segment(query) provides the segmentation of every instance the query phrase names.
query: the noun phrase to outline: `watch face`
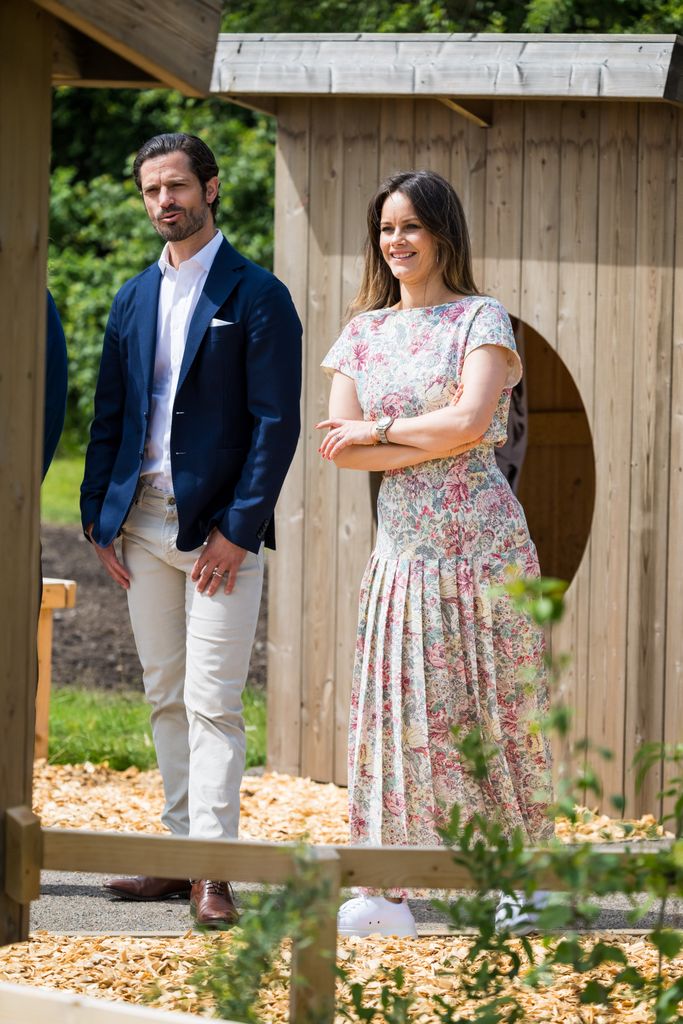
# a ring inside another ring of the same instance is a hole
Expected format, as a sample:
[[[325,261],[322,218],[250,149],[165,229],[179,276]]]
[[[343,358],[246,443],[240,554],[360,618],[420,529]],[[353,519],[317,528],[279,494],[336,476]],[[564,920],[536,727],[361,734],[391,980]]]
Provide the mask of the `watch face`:
[[[392,417],[387,415],[380,418],[377,422],[377,424],[380,428],[385,429],[392,423]]]

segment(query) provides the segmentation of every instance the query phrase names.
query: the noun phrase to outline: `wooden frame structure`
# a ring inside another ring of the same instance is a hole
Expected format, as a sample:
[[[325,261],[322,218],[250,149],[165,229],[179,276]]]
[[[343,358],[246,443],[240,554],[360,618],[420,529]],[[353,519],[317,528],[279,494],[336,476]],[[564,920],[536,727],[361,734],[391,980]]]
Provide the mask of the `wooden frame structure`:
[[[7,807],[30,803],[34,738],[34,707],[36,668],[35,632],[38,619],[39,489],[42,460],[46,274],[52,69],[58,82],[111,85],[163,83],[199,95],[208,90],[221,9],[220,0],[159,0],[153,5],[141,5],[132,0],[37,0],[4,0],[0,7],[0,306],[4,311],[0,353],[0,607],[0,702],[4,711],[0,723],[0,871],[5,865],[3,817]],[[11,899],[0,884],[0,943],[27,937],[28,908]]]
[[[5,826],[7,855],[4,886],[18,904],[27,905],[40,894],[40,869],[92,872],[143,873],[161,877],[185,877],[194,872],[203,877],[227,877],[237,882],[283,883],[300,873],[302,853],[299,844],[227,840],[45,828],[26,806],[7,810]],[[477,867],[471,873],[462,854],[456,859],[448,848],[315,846],[307,849],[307,880],[320,895],[307,940],[294,943],[290,977],[289,1019],[294,1024],[333,1024],[335,1017],[335,992],[337,937],[337,910],[342,886],[355,886],[467,889],[473,887]],[[671,841],[661,840],[635,844],[606,843],[593,850],[611,869],[618,858],[626,875],[635,881],[644,876],[636,869],[642,853],[646,861],[664,855],[658,862],[663,870],[677,872],[669,860]],[[539,882],[548,889],[562,892],[573,875],[572,858],[586,848],[581,845],[560,848],[558,860],[550,860],[547,848],[530,851],[530,866],[539,869]]]
[[[521,491],[546,572],[568,546],[577,569],[568,596],[568,614],[552,635],[553,648],[573,655],[567,681],[578,732],[615,751],[615,761],[601,769],[608,793],[625,793],[631,813],[657,810],[657,777],[636,796],[630,759],[641,740],[679,741],[683,732],[683,550],[676,527],[683,505],[683,245],[682,42],[675,36],[244,36],[220,36],[211,91],[277,116],[276,271],[288,283],[306,327],[304,435],[279,505],[278,556],[271,565],[269,620],[269,762],[276,769],[342,782],[346,779],[346,728],[359,580],[372,543],[372,523],[366,478],[321,464],[313,425],[325,412],[328,386],[318,365],[337,333],[357,282],[367,200],[383,176],[408,167],[433,168],[452,180],[467,209],[479,287],[500,299],[537,342],[528,375],[533,426]]]

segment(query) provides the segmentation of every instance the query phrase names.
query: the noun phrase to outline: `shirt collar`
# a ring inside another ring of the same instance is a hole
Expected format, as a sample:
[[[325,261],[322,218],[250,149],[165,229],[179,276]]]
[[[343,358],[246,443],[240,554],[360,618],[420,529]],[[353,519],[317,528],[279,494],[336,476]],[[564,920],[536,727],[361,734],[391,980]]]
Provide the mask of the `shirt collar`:
[[[221,231],[217,229],[215,233],[208,243],[188,260],[182,262],[193,263],[197,263],[204,272],[208,273],[211,268],[214,259],[223,240],[223,236]],[[167,242],[164,247],[158,261],[158,266],[163,276],[168,269],[175,270],[168,258],[169,243]]]

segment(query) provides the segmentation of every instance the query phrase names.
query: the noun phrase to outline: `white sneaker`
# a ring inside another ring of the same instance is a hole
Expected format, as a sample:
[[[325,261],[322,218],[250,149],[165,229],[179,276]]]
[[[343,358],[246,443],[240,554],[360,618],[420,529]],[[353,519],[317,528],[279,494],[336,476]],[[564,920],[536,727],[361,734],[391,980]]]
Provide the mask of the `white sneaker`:
[[[362,895],[347,901],[339,908],[337,919],[337,929],[340,936],[355,936],[364,938],[373,935],[405,937],[417,937],[417,932],[414,918],[406,901],[395,903],[382,896],[372,896]]]
[[[508,929],[518,935],[525,935],[537,930],[538,912],[547,905],[549,898],[549,893],[543,890],[537,890],[528,900],[522,893],[518,893],[514,896],[504,895],[499,899],[495,917],[496,931]]]

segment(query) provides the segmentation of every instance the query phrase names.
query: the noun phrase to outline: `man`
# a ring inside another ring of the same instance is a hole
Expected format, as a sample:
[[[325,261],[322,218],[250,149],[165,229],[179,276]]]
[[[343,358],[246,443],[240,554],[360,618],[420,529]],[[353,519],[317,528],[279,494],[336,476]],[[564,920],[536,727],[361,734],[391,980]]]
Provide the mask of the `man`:
[[[65,417],[68,383],[67,375],[68,371],[66,341],[60,318],[53,298],[48,290],[47,295],[46,350],[43,452],[42,480],[44,480],[53,458],[63,429]]]
[[[237,838],[239,811],[239,788],[245,760],[245,736],[241,701],[257,620],[263,573],[263,543],[274,548],[273,510],[298,440],[301,366],[301,325],[286,288],[277,279],[236,252],[213,223],[219,196],[218,168],[212,152],[199,138],[183,134],[165,134],[150,139],[137,153],[133,174],[152,223],[166,243],[159,261],[125,284],[115,297],[105,334],[81,498],[82,524],[108,574],[126,590],[165,793],[163,821],[173,834],[205,838]],[[204,926],[224,926],[238,918],[230,888],[224,881],[141,878],[110,880],[106,888],[123,898],[149,900],[190,893],[192,914]],[[120,532],[123,536],[121,561],[112,543]]]

